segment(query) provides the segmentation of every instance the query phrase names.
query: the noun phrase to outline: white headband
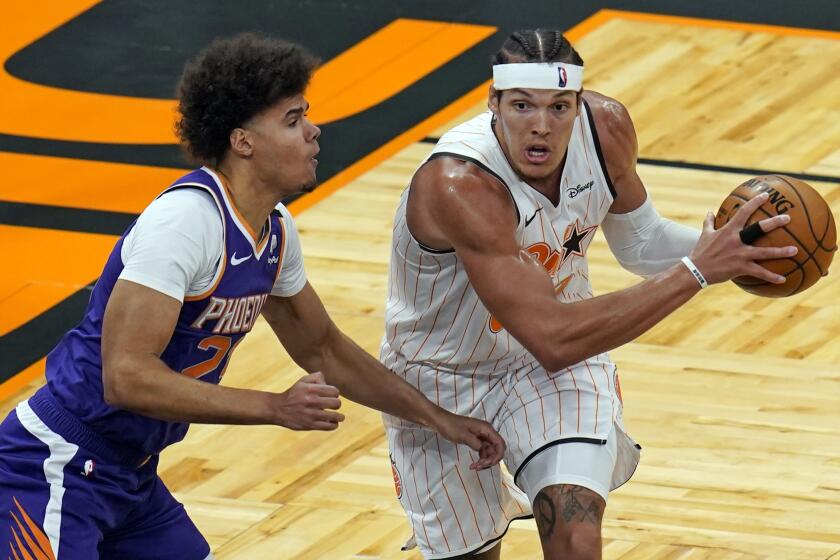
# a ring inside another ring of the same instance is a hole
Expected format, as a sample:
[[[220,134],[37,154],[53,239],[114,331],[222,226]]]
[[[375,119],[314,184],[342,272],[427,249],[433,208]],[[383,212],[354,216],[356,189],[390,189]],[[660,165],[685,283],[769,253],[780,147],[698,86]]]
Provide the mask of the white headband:
[[[581,91],[583,78],[583,67],[559,62],[533,62],[529,63],[498,64],[493,66],[494,89],[503,90],[516,88],[531,89],[544,89],[564,91]]]

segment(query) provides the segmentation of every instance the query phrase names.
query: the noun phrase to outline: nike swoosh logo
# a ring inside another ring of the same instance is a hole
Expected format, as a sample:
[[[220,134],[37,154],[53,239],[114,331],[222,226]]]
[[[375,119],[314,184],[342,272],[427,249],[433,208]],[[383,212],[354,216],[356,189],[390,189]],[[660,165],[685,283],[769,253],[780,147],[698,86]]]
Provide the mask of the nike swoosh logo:
[[[526,227],[533,221],[536,216],[542,209],[542,207],[539,207],[534,213],[531,217],[525,220],[525,227]]]
[[[236,266],[246,261],[251,258],[252,254],[249,254],[245,257],[237,259],[236,257],[236,253],[234,253],[231,257],[230,261],[232,266]]]

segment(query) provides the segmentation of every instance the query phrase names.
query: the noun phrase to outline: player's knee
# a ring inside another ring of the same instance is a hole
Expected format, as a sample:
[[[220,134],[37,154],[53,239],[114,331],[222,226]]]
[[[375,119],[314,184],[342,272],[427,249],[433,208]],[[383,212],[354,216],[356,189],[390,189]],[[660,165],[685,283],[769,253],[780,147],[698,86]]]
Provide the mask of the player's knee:
[[[549,560],[564,560],[568,559],[583,560],[601,560],[601,541],[600,528],[575,524],[562,533],[559,539],[556,539],[552,546],[544,551],[544,559]]]
[[[580,486],[560,484],[546,487],[539,492],[534,502],[534,511],[543,545],[544,557],[548,559],[565,559],[588,560],[601,558],[601,522],[605,505],[604,500],[596,493]]]

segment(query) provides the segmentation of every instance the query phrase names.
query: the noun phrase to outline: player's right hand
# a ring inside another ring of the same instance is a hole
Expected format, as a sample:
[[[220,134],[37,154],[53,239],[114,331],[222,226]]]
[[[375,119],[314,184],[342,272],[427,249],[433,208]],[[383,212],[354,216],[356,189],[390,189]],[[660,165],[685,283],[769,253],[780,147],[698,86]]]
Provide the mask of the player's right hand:
[[[333,411],[340,408],[341,404],[339,391],[336,387],[326,384],[322,373],[316,372],[304,376],[285,392],[276,395],[276,402],[277,424],[293,430],[321,430],[328,431],[337,429],[340,422],[344,420],[344,415]]]
[[[760,265],[757,261],[789,257],[796,254],[797,248],[793,246],[781,247],[758,247],[743,243],[739,235],[750,216],[768,199],[767,193],[761,193],[748,201],[737,211],[730,221],[718,230],[714,230],[714,215],[710,212],[706,217],[700,239],[689,257],[710,284],[723,282],[739,276],[751,276],[776,284],[785,283],[785,277],[772,272]],[[759,222],[761,228],[765,233],[784,226],[790,221],[790,216],[783,214],[764,219]]]
[[[485,421],[458,415],[440,409],[440,413],[432,427],[442,436],[452,442],[466,445],[478,453],[479,458],[470,465],[470,470],[483,470],[499,463],[503,458],[506,449],[506,445],[503,439],[493,427]]]

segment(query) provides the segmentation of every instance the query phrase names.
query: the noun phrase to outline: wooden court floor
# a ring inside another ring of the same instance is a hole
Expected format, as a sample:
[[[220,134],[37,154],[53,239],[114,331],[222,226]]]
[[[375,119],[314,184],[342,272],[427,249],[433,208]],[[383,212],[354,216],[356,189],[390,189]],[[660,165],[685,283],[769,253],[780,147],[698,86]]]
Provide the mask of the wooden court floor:
[[[835,272],[804,294],[782,300],[757,299],[728,284],[706,291],[638,340],[611,353],[621,371],[627,428],[644,449],[640,466],[632,481],[611,495],[604,525],[604,558],[628,560],[673,560],[819,559],[840,557],[840,285]],[[573,36],[587,66],[587,87],[624,101],[636,121],[641,156],[656,163],[640,165],[639,171],[660,212],[677,221],[694,226],[751,172],[680,168],[662,162],[679,160],[723,168],[768,169],[840,178],[840,34],[603,12],[574,30]],[[162,454],[161,474],[208,538],[218,559],[420,558],[419,553],[398,550],[411,534],[395,495],[379,414],[345,401],[346,421],[336,434],[311,434],[266,427],[194,426],[185,441]],[[416,142],[367,161],[366,171],[338,190],[332,185],[319,196],[294,203],[309,277],[341,329],[374,354],[381,338],[392,217],[398,196],[431,144]],[[280,391],[301,375],[261,321],[235,354],[224,383]],[[590,249],[591,276],[598,294],[630,286],[637,280],[617,266],[600,234]],[[533,521],[514,523],[503,543],[504,559],[540,558],[539,540]],[[482,91],[470,94],[414,136],[435,135],[484,109]],[[5,413],[42,382],[35,378],[6,390],[0,412]],[[840,180],[812,182],[840,217]],[[84,237],[82,245],[104,241]]]

